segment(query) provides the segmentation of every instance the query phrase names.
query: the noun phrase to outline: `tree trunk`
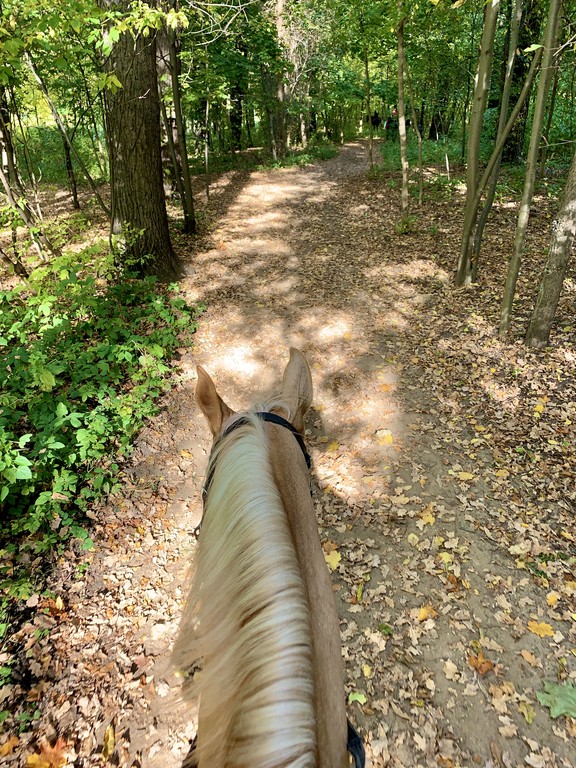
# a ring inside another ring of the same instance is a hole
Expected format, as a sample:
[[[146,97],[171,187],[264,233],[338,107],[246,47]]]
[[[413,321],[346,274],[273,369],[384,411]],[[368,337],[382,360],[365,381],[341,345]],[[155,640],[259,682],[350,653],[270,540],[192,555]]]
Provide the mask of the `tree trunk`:
[[[511,321],[511,316],[517,280],[524,249],[526,235],[535,185],[541,132],[543,123],[551,76],[553,55],[553,50],[561,8],[562,0],[550,0],[549,11],[544,37],[542,66],[534,110],[530,143],[526,165],[526,172],[515,237],[514,252],[510,261],[501,310],[499,334],[503,335],[508,331]]]
[[[506,64],[500,104],[500,110],[498,126],[496,136],[496,143],[501,139],[506,125],[512,84],[512,74],[518,42],[519,31],[523,8],[523,0],[515,0],[513,14],[509,24],[508,56]],[[472,262],[472,279],[475,283],[477,278],[480,252],[484,228],[491,210],[498,180],[502,156],[502,152],[500,150],[492,174],[490,187],[481,213],[478,222],[474,236],[474,242]]]
[[[173,280],[181,275],[181,266],[172,248],[169,231],[163,184],[161,153],[160,110],[158,91],[154,32],[150,29],[147,38],[141,33],[134,38],[130,33],[123,33],[112,50],[106,67],[118,77],[122,87],[106,93],[108,143],[110,158],[112,214],[111,233],[120,239],[122,247],[121,258],[123,265],[143,275],[154,274],[164,280]],[[117,8],[124,9],[125,4],[115,3]]]
[[[540,179],[544,178],[549,142],[549,138],[554,112],[559,82],[560,66],[559,56],[555,63],[553,83],[546,123],[542,136],[543,144],[540,155],[540,166],[539,177]]]
[[[486,6],[482,37],[474,90],[467,151],[467,188],[460,256],[456,278],[456,285],[461,286],[471,282],[471,257],[473,246],[473,240],[472,233],[475,225],[477,210],[474,206],[474,202],[478,184],[478,158],[484,113],[488,96],[493,57],[494,43],[500,0],[490,0]]]
[[[565,188],[562,203],[553,229],[547,262],[544,271],[536,304],[528,329],[525,340],[527,346],[539,349],[547,345],[556,311],[560,297],[576,233],[576,152],[575,152]]]
[[[535,42],[541,39],[541,8],[544,4],[537,0],[526,0],[522,24],[520,28],[518,49],[519,53],[516,57],[512,75],[512,90],[511,95],[513,99],[517,97],[526,79],[526,74],[529,66],[528,61],[528,56],[524,51]],[[503,156],[504,162],[516,164],[522,162],[524,153],[525,135],[529,112],[529,100],[526,100],[522,111],[504,147]]]
[[[405,60],[405,66],[409,95],[409,99],[414,130],[417,136],[418,148],[418,170],[419,186],[418,203],[421,208],[423,199],[423,180],[424,176],[423,171],[422,146],[422,137],[421,128],[423,113],[423,109],[421,109],[420,121],[416,112],[413,95],[413,91],[409,68]]]
[[[78,197],[76,180],[74,172],[69,144],[63,139],[63,146],[65,158],[65,164],[68,180],[70,191],[73,201],[73,206],[76,210],[80,209],[80,205]]]
[[[405,221],[409,211],[409,167],[407,155],[407,144],[405,110],[404,85],[405,56],[404,53],[404,27],[405,19],[403,15],[404,11],[403,6],[403,0],[398,0],[398,5],[399,21],[397,29],[398,55],[398,124],[402,175],[402,192],[401,196],[402,204],[402,216]]]
[[[183,231],[189,234],[196,233],[196,223],[194,209],[193,195],[187,148],[186,133],[181,105],[179,76],[180,64],[175,32],[168,29],[168,38],[170,65],[170,71],[174,109],[178,142],[177,143],[180,150],[179,162],[184,194],[182,202],[184,217]]]
[[[368,115],[369,137],[369,156],[370,170],[372,170],[374,166],[373,151],[373,144],[374,128],[372,120],[371,103],[371,82],[369,70],[369,62],[367,46],[364,46],[364,65],[365,73],[366,95],[366,100]],[[363,25],[361,21],[361,31]]]

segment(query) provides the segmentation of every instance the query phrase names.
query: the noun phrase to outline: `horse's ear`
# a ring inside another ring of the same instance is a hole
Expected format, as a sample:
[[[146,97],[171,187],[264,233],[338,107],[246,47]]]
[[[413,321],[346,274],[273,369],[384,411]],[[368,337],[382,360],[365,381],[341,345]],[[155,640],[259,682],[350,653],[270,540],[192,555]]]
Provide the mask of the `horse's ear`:
[[[290,348],[290,358],[283,375],[282,388],[282,398],[291,409],[291,421],[295,428],[302,433],[304,432],[304,415],[312,403],[313,395],[313,389],[311,373],[308,365],[302,353],[294,348]]]
[[[218,435],[225,420],[234,413],[218,394],[214,383],[209,375],[201,366],[197,366],[198,379],[195,391],[195,399],[207,420],[213,436]]]

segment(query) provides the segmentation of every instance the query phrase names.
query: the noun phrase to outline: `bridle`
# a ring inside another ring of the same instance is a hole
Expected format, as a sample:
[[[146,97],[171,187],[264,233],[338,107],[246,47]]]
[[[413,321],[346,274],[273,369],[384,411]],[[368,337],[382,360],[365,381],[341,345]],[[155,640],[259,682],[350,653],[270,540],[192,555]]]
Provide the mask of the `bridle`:
[[[275,413],[267,412],[258,412],[254,414],[264,421],[281,426],[289,430],[294,436],[303,454],[308,470],[311,470],[311,458],[306,448],[304,440],[300,432],[288,421]],[[355,768],[365,768],[365,750],[360,736],[352,724],[347,719],[347,750],[353,758]],[[202,496],[204,511],[200,522],[193,531],[194,538],[198,539],[203,521],[207,496],[213,479],[214,471],[214,465],[212,465],[204,484],[202,491]],[[249,423],[248,417],[240,416],[229,425],[221,434],[218,441],[226,437],[239,427]],[[312,496],[312,485],[309,490]]]

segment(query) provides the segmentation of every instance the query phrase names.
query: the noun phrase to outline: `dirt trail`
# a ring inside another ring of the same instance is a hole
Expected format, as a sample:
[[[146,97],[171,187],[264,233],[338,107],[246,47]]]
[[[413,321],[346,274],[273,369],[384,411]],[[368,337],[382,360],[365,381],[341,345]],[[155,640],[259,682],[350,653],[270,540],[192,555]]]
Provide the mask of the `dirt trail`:
[[[165,665],[178,620],[186,571],[195,547],[190,533],[200,516],[200,490],[209,447],[208,430],[192,399],[196,363],[204,365],[231,406],[241,408],[280,374],[290,345],[300,347],[311,364],[316,398],[306,426],[314,465],[314,496],[324,546],[342,556],[333,576],[340,611],[348,690],[356,696],[348,711],[365,736],[370,759],[376,766],[574,766],[574,736],[564,718],[554,722],[534,698],[544,679],[556,680],[562,637],[541,637],[525,630],[528,619],[545,620],[546,588],[514,565],[515,559],[492,533],[503,512],[498,486],[481,477],[471,488],[470,479],[480,464],[490,470],[494,458],[459,412],[435,383],[428,352],[444,344],[431,318],[445,297],[451,278],[435,254],[457,244],[458,223],[447,207],[430,214],[431,225],[417,236],[397,234],[399,192],[369,178],[366,146],[356,143],[345,146],[337,159],[308,168],[252,173],[241,188],[214,190],[230,198],[205,249],[193,257],[194,273],[184,283],[187,296],[207,302],[191,354],[183,350],[180,383],[166,399],[163,411],[142,434],[128,472],[124,497],[99,517],[93,566],[84,576],[68,565],[68,615],[52,632],[52,706],[46,707],[42,729],[50,738],[63,732],[75,735],[78,767],[104,764],[100,754],[108,726],[114,724],[118,765],[171,768],[178,765],[194,731],[194,714],[172,710],[179,683]]]

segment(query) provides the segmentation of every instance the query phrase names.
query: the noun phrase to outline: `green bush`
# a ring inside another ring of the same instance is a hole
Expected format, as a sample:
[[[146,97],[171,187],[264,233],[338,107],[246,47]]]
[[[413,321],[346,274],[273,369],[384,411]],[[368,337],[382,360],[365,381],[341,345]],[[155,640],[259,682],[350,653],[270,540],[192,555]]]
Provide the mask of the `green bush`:
[[[128,277],[114,284],[61,267],[57,273],[45,268],[30,284],[0,294],[0,389],[0,545],[13,552],[17,542],[38,552],[52,549],[60,540],[75,536],[90,544],[82,523],[84,510],[91,501],[114,488],[117,461],[128,453],[135,434],[155,411],[154,401],[166,386],[165,380],[173,352],[194,329],[197,310],[178,297],[175,289],[162,286],[152,278],[142,280]]]

